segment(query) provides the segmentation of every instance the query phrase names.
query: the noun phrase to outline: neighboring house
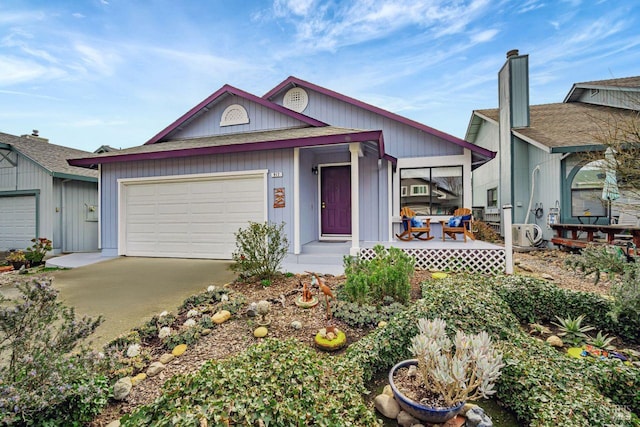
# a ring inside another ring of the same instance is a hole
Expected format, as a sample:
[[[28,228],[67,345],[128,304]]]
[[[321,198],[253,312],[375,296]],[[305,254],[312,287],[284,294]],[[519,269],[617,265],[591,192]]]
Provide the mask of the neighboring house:
[[[71,165],[86,167],[101,165],[101,237],[103,255],[117,255],[229,259],[235,247],[235,232],[250,221],[284,223],[292,254],[301,254],[306,243],[322,240],[351,241],[351,253],[357,252],[361,241],[391,241],[400,226],[401,188],[418,178],[430,188],[436,184],[439,190],[430,198],[423,198],[420,211],[430,216],[461,205],[471,206],[471,169],[493,157],[494,153],[427,126],[291,76],[261,98],[226,84],[141,146],[68,160]]]
[[[473,172],[473,206],[483,210],[489,221],[500,222],[499,208],[509,204],[513,206],[513,224],[534,223],[542,227],[544,239],[550,240],[554,233],[548,225],[548,220],[565,223],[590,222],[607,223],[607,203],[601,199],[605,176],[601,162],[587,160],[586,152],[601,152],[604,159],[603,133],[620,121],[637,120],[640,103],[640,77],[635,77],[588,82],[574,84],[563,102],[529,106],[528,55],[519,55],[517,51],[510,51],[498,76],[499,88],[499,109],[473,110],[465,140],[497,153],[496,157]],[[622,194],[621,202],[625,200],[623,187]],[[614,208],[613,217],[618,214]]]
[[[68,165],[66,158],[85,156],[91,153],[49,143],[47,139],[39,137],[36,130],[32,135],[16,136],[0,132],[0,250],[23,249],[32,245],[31,238],[44,237],[51,239],[54,253],[93,251],[98,250],[98,171]]]

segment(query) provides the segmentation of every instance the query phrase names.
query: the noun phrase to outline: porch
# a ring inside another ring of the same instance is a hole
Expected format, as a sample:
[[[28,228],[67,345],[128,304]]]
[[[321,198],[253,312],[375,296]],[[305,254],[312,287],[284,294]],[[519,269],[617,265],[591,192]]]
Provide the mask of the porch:
[[[451,240],[443,241],[437,238],[428,241],[411,241],[407,242],[396,240],[389,242],[376,242],[360,241],[360,256],[365,259],[372,259],[375,255],[373,248],[379,244],[387,248],[392,246],[401,249],[416,259],[416,269],[423,270],[478,273],[485,274],[496,274],[505,272],[506,258],[506,249],[502,246],[481,241],[468,240],[465,244],[462,240],[455,241]],[[343,257],[349,255],[352,241],[315,241],[303,245],[300,255],[288,255],[283,262],[283,270],[294,273],[302,273],[306,271],[314,271],[327,274],[339,275],[344,273],[343,264]]]

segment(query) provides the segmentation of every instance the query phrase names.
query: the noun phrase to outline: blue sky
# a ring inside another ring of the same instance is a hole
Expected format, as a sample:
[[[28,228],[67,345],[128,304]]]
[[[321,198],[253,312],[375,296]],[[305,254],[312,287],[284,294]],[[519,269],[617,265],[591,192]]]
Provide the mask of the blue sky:
[[[574,82],[640,75],[640,3],[635,0],[512,0],[354,0],[350,1],[278,0],[178,0],[156,1],[108,0],[0,0],[0,131],[21,136],[36,128],[53,143],[91,151],[104,144],[123,148],[142,144],[196,104],[226,83],[260,96],[292,75],[386,109],[463,138],[473,109],[497,107],[497,74],[511,48],[529,55],[531,104],[561,102]]]

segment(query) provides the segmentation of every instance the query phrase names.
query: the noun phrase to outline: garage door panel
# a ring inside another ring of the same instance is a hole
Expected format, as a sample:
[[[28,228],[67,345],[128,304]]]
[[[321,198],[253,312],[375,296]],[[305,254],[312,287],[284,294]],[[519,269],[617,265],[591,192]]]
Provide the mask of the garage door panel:
[[[213,178],[180,182],[155,182],[135,183],[126,185],[125,198],[125,254],[133,256],[185,257],[200,258],[229,259],[235,247],[235,233],[240,228],[246,227],[249,221],[263,222],[266,199],[263,174],[244,177],[235,177]]]
[[[36,237],[36,214],[35,195],[23,196],[0,197],[0,250],[19,249],[24,249],[32,244],[31,239]]]

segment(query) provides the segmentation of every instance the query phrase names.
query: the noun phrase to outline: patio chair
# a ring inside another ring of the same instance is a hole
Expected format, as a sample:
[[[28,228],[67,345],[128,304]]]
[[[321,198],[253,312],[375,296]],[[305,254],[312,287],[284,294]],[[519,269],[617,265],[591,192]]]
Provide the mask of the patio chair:
[[[434,236],[430,236],[430,218],[425,218],[424,221],[417,220],[415,211],[408,207],[403,207],[400,212],[404,231],[400,234],[396,234],[397,238],[404,241],[410,241],[416,238],[420,240],[427,241],[433,239]]]
[[[459,208],[454,211],[454,216],[447,220],[442,220],[440,221],[442,228],[442,241],[445,241],[445,236],[448,236],[454,240],[457,240],[456,234],[463,234],[464,242],[466,243],[468,237],[473,240],[475,239],[472,229],[473,218],[471,209],[467,208]]]

